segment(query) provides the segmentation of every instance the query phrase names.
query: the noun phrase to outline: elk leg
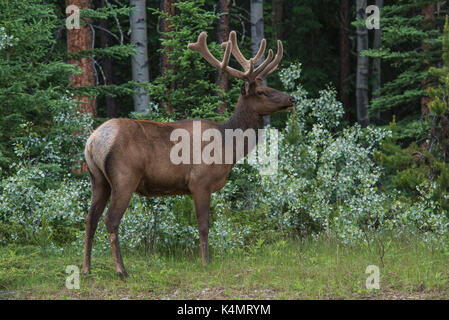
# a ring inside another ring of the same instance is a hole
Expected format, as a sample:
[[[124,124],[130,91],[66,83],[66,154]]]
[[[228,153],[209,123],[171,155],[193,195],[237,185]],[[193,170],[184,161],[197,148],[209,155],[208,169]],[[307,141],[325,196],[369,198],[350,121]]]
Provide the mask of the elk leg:
[[[203,265],[208,264],[210,259],[209,254],[208,240],[209,226],[209,217],[211,194],[208,192],[194,192],[193,195],[194,202],[197,219],[200,238],[200,253]]]
[[[118,192],[113,189],[109,208],[106,215],[104,220],[108,234],[113,258],[116,272],[123,277],[127,277],[128,275],[125,269],[119,245],[118,234],[118,229],[123,215],[127,208],[133,192],[128,192],[121,190]]]
[[[92,244],[94,235],[97,228],[99,219],[104,211],[106,204],[110,195],[110,190],[109,185],[105,184],[98,186],[92,187],[92,200],[91,204],[86,220],[85,246],[84,251],[83,269],[83,273],[86,274],[90,273],[91,257]]]

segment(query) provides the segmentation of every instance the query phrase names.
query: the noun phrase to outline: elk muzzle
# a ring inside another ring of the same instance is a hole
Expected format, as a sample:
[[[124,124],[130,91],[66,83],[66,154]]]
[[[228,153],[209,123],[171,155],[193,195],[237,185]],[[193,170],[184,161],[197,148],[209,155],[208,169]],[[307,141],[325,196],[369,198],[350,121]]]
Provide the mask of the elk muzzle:
[[[297,100],[292,96],[290,96],[290,100],[291,106],[295,106],[297,102]]]
[[[297,101],[293,96],[289,96],[286,105],[281,108],[281,110],[293,110],[293,107],[296,105]]]

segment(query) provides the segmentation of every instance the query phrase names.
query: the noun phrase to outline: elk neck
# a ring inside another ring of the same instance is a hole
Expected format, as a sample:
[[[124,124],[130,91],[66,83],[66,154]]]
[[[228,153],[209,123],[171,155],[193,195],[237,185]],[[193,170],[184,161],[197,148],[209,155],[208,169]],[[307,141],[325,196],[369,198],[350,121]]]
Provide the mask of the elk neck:
[[[258,142],[258,129],[264,129],[264,124],[263,117],[256,113],[242,96],[240,96],[237,105],[233,114],[229,120],[218,124],[218,130],[222,133],[223,141],[223,147],[225,144],[225,130],[228,129],[237,130],[235,129],[240,129],[244,132],[249,129],[254,130],[256,135],[256,145]],[[244,157],[250,152],[253,147],[248,145],[248,140],[244,138]],[[236,153],[236,145],[234,142],[233,147],[234,156]],[[236,159],[234,157],[234,164],[236,163]]]
[[[244,132],[248,129],[253,129],[257,131],[259,129],[263,129],[264,125],[263,117],[252,110],[252,109],[241,95],[238,100],[237,105],[233,114],[229,120],[219,124],[219,130],[224,132],[225,129],[242,129]]]

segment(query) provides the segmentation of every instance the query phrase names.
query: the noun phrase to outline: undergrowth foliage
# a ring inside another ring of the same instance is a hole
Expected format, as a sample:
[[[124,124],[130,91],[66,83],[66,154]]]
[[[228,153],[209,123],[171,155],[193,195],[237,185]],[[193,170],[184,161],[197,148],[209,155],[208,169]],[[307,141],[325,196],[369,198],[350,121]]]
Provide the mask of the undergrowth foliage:
[[[346,126],[342,123],[343,109],[331,87],[322,90],[316,98],[311,98],[299,83],[302,66],[295,64],[279,73],[282,83],[298,101],[294,111],[290,114],[285,129],[279,133],[279,167],[275,175],[260,175],[258,165],[241,164],[235,167],[226,186],[214,195],[211,203],[210,244],[217,255],[261,246],[272,241],[289,237],[322,236],[340,239],[348,244],[357,241],[376,242],[385,233],[393,231],[396,235],[413,233],[439,245],[445,245],[449,226],[448,214],[440,199],[448,197],[439,193],[439,180],[418,186],[416,198],[404,197],[400,191],[382,186],[386,173],[374,156],[393,135],[391,130],[370,127],[363,129],[358,125]],[[18,139],[13,143],[16,156],[21,159],[12,166],[14,174],[3,178],[0,184],[0,243],[33,243],[39,245],[44,253],[74,245],[82,252],[84,237],[84,221],[90,201],[90,187],[87,175],[76,175],[72,169],[82,157],[83,147],[93,125],[89,115],[78,114],[71,97],[63,97],[54,105],[51,129],[45,134],[34,132],[32,122],[25,122],[21,127],[25,140]],[[124,248],[136,248],[167,253],[197,251],[198,234],[192,197],[147,198],[134,195],[120,226],[120,241]],[[94,251],[110,250],[104,223],[100,221],[95,240]]]
[[[64,96],[53,105],[51,110],[53,114],[48,131],[40,134],[35,131],[32,122],[23,123],[20,127],[22,131],[21,137],[13,142],[15,154],[19,160],[11,165],[11,169],[14,173],[6,177],[2,177],[0,184],[0,242],[4,244],[11,240],[16,240],[27,243],[40,242],[33,236],[40,232],[52,233],[50,244],[59,245],[64,245],[75,239],[77,231],[83,227],[89,199],[89,185],[86,175],[77,175],[73,170],[79,168],[83,156],[84,144],[92,126],[92,119],[91,115],[79,112],[77,105],[70,96]]]

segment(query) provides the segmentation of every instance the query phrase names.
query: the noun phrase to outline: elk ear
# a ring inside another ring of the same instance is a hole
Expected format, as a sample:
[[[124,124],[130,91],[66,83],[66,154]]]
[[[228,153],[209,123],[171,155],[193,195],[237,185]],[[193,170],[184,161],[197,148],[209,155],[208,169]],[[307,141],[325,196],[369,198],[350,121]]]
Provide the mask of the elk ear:
[[[252,95],[256,93],[256,83],[254,82],[249,83],[245,81],[242,86],[241,89],[241,94],[244,96]]]

